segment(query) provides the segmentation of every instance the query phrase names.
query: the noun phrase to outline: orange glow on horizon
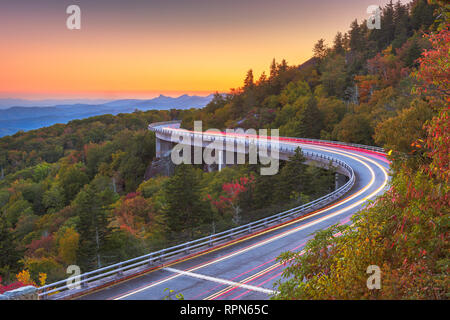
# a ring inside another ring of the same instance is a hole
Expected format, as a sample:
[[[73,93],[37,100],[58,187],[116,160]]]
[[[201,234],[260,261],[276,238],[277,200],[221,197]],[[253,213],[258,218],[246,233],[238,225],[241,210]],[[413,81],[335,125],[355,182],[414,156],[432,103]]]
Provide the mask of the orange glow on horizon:
[[[152,97],[161,93],[169,95],[190,94],[204,95],[214,92],[228,92],[232,88],[240,87],[248,70],[253,69],[256,80],[264,70],[267,74],[273,57],[279,62],[285,58],[289,65],[299,65],[311,57],[314,43],[322,37],[331,43],[337,31],[347,31],[352,20],[366,16],[366,7],[375,0],[343,0],[338,2],[329,0],[315,3],[304,0],[251,0],[215,2],[196,0],[183,0],[176,3],[148,0],[144,1],[130,0],[130,4],[124,5],[117,1],[105,2],[116,6],[107,11],[100,2],[79,1],[83,17],[81,30],[68,30],[65,26],[65,1],[46,1],[48,8],[41,8],[39,2],[17,0],[6,5],[6,10],[0,10],[0,35],[2,42],[0,53],[0,98],[26,98],[30,99],[53,98],[125,98]],[[389,0],[377,0],[381,5]]]

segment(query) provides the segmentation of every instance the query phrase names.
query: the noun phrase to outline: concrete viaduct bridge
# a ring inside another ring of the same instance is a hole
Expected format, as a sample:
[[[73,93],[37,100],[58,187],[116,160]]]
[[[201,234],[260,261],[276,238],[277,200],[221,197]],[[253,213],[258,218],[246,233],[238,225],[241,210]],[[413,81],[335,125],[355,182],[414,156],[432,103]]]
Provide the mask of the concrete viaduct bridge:
[[[209,171],[217,169],[219,170],[228,165],[249,163],[252,157],[255,165],[258,157],[263,165],[269,166],[278,160],[287,161],[294,153],[298,145],[287,144],[284,140],[274,139],[270,136],[264,137],[246,133],[241,129],[242,133],[233,133],[226,135],[220,132],[209,132],[191,131],[180,129],[181,121],[172,121],[168,122],[157,123],[149,125],[149,130],[154,131],[156,136],[156,155],[157,159],[166,159],[165,163],[170,162],[171,153],[176,145],[180,146],[180,153],[183,153],[181,149],[187,146],[191,153],[188,157],[188,164],[205,164],[202,156],[208,148],[213,149],[212,154],[218,153],[215,163],[206,165]],[[320,153],[310,152],[303,152],[307,164],[329,169],[331,164],[336,172],[336,189],[342,186],[350,179],[352,174],[347,166],[339,162],[334,161],[334,158],[324,156]],[[167,166],[162,171],[169,176],[171,170]],[[201,159],[194,163],[196,158]],[[195,152],[199,152],[196,156]]]
[[[277,262],[276,258],[284,251],[301,252],[313,233],[336,224],[348,224],[353,214],[365,206],[368,200],[373,199],[384,192],[389,179],[388,173],[389,163],[383,150],[379,148],[338,142],[307,139],[281,137],[279,141],[279,158],[286,160],[300,147],[306,159],[317,165],[327,166],[331,163],[341,175],[346,177],[333,192],[312,202],[236,228],[208,236],[89,272],[80,275],[76,278],[61,281],[39,288],[40,299],[109,299],[113,300],[142,299],[164,299],[167,295],[166,288],[182,293],[185,299],[205,300],[224,299],[230,300],[243,299],[267,299],[277,293],[273,285],[281,276],[284,267]],[[242,135],[228,135],[224,133],[201,133],[181,129],[179,122],[153,123],[148,128],[156,133],[157,141],[157,153],[160,158],[169,152],[173,146],[183,140],[193,146],[197,143],[199,147],[206,148],[205,141],[229,141],[229,151],[237,152],[239,144],[244,153],[248,154],[251,142],[247,143]],[[253,142],[263,149],[271,150],[267,155],[272,157],[271,142],[266,138],[256,137]],[[193,139],[200,134],[204,139]],[[219,151],[227,153],[225,147]]]

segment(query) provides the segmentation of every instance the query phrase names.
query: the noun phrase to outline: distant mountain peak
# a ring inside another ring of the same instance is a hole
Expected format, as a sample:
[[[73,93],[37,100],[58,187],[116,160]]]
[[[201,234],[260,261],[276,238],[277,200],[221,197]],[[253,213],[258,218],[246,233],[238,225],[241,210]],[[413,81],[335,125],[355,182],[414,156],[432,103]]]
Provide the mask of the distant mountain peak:
[[[126,99],[116,100],[100,104],[80,104],[78,100],[73,104],[60,104],[65,101],[58,100],[59,104],[45,107],[35,106],[19,107],[11,107],[2,109],[0,104],[0,137],[8,134],[13,134],[20,130],[30,130],[58,123],[64,123],[76,119],[81,119],[98,115],[109,114],[115,115],[121,113],[130,113],[136,110],[146,111],[149,110],[163,110],[178,109],[203,108],[213,99],[214,95],[200,96],[185,94],[175,98],[160,94],[159,97],[148,100],[130,99]]]

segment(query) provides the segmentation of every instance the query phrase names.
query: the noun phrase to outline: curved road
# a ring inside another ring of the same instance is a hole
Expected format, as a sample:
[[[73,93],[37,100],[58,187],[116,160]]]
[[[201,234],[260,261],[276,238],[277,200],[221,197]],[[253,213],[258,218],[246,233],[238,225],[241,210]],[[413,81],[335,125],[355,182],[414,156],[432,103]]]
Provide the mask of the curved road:
[[[353,187],[344,198],[303,218],[299,218],[286,222],[279,226],[250,235],[243,239],[239,239],[226,245],[192,257],[172,263],[168,262],[150,272],[78,298],[81,299],[109,299],[113,300],[140,299],[164,299],[168,294],[167,288],[183,295],[185,299],[199,300],[204,299],[225,299],[229,300],[244,299],[267,299],[275,293],[274,283],[280,279],[283,267],[276,262],[276,258],[284,251],[301,251],[314,232],[338,223],[344,224],[349,223],[352,215],[367,204],[367,200],[372,199],[383,193],[388,181],[389,162],[384,155],[367,150],[336,145],[321,146],[307,143],[303,140],[293,138],[285,139],[281,142],[301,147],[303,151],[309,151],[329,155],[344,161],[352,167],[356,176],[356,181]]]

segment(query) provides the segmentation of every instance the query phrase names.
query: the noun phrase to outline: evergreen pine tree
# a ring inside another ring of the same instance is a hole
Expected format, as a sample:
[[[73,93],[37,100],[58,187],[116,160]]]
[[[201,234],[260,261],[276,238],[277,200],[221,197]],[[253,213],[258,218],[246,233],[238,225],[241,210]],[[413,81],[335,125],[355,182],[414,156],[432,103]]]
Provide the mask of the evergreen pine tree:
[[[194,237],[194,228],[207,221],[211,215],[208,211],[207,203],[202,199],[200,182],[196,170],[193,166],[184,164],[177,167],[174,174],[166,185],[164,191],[165,201],[166,205],[164,209],[167,219],[167,223],[170,230],[175,233],[184,232],[188,232],[191,239]]]
[[[383,8],[381,22],[381,26],[382,26],[380,34],[379,45],[379,49],[383,49],[389,46],[394,39],[395,35],[395,31],[394,10],[394,6],[392,0]]]
[[[0,216],[0,274],[6,274],[8,279],[10,272],[17,272],[20,265],[19,260],[21,259],[22,255],[20,251],[18,251],[14,242],[14,238],[5,218]]]
[[[302,124],[301,127],[301,133],[300,131],[302,137],[315,138],[320,138],[320,133],[323,127],[323,118],[322,114],[318,108],[316,99],[311,96],[307,103],[305,108],[302,110],[300,119]]]
[[[333,51],[337,54],[344,54],[345,52],[344,45],[344,41],[343,36],[341,32],[338,32],[335,37],[334,42]]]
[[[101,199],[96,192],[96,188],[88,184],[77,196],[73,203],[76,213],[79,218],[78,229],[80,236],[80,243],[77,257],[77,261],[83,271],[90,270],[94,268],[100,268],[104,264],[103,257],[107,249],[107,239],[111,232],[108,219],[108,211]]]
[[[246,77],[244,81],[244,89],[250,89],[254,87],[254,78],[253,71],[251,68],[247,73]]]
[[[436,5],[432,5],[428,4],[427,0],[417,0],[412,3],[411,18],[411,25],[414,30],[418,30],[420,29],[425,30],[433,24],[435,18],[434,13],[438,6]]]
[[[317,43],[315,44],[313,49],[314,55],[314,57],[320,61],[324,59],[326,56],[328,52],[328,49],[325,43],[325,40],[323,39],[319,39]]]
[[[393,44],[394,49],[400,48],[406,41],[410,35],[410,25],[407,7],[403,5],[399,0],[394,7],[394,16],[395,32]]]
[[[357,20],[354,20],[351,24],[349,34],[349,45],[351,50],[354,51],[360,51],[363,38],[363,36],[361,32],[360,27]]]
[[[275,57],[272,61],[270,68],[270,78],[268,79],[272,80],[277,76],[278,72],[277,64],[275,59]]]
[[[290,201],[293,197],[297,197],[305,190],[305,186],[308,184],[305,174],[305,167],[304,163],[305,159],[300,148],[297,148],[294,155],[290,157],[288,162],[286,164],[281,170],[277,184],[276,195],[277,193],[276,199],[283,201]]]

